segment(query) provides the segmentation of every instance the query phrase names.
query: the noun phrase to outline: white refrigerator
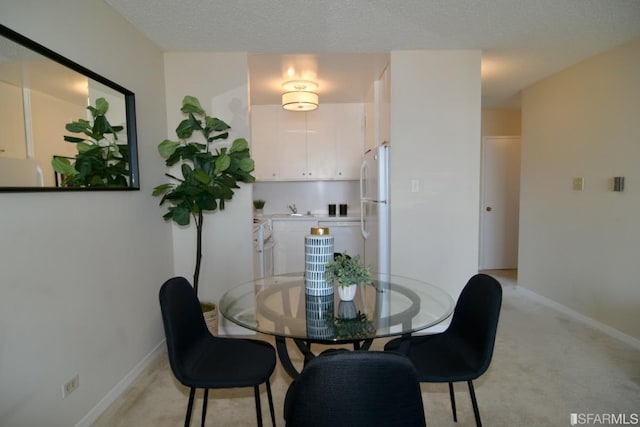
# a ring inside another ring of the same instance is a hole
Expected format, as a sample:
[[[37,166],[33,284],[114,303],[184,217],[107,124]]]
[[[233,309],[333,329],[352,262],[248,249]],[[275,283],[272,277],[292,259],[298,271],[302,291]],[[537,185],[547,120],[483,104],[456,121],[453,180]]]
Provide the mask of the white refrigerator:
[[[364,265],[372,264],[374,272],[386,275],[390,274],[390,211],[389,188],[389,145],[381,145],[367,151],[364,155],[360,171],[360,192],[361,230],[364,240]]]

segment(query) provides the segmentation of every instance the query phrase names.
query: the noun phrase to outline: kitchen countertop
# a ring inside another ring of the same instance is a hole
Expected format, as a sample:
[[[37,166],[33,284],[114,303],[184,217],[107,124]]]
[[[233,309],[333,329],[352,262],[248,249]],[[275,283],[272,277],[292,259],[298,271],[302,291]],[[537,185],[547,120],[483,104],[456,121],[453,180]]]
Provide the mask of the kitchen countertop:
[[[351,213],[346,216],[330,216],[326,214],[296,215],[291,215],[286,213],[284,214],[271,214],[262,216],[263,219],[270,219],[273,221],[287,221],[291,220],[295,221],[302,220],[307,220],[324,221],[322,222],[329,221],[335,222],[344,221],[360,221],[360,213]]]

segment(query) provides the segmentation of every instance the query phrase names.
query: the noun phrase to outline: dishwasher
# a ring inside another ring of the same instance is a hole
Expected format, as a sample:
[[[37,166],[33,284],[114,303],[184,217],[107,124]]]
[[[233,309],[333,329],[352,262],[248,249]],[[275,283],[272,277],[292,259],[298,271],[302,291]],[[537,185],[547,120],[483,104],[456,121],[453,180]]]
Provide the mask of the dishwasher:
[[[345,220],[343,221],[319,221],[318,226],[329,228],[329,234],[334,237],[334,253],[341,253],[345,251],[351,256],[360,255],[360,258],[363,259],[364,253],[364,240],[360,228],[360,220]]]

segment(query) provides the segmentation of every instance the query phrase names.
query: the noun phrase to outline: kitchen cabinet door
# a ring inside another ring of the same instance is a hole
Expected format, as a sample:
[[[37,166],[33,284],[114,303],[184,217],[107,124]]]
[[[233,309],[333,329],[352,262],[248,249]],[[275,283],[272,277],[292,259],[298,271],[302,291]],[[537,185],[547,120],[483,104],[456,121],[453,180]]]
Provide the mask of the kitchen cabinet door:
[[[390,142],[390,114],[391,92],[391,87],[390,68],[388,65],[381,77],[379,114],[380,114],[379,122],[380,140],[377,145]]]
[[[279,121],[280,107],[275,105],[257,105],[251,107],[251,156],[255,163],[254,175],[258,181],[272,180],[277,179],[280,153],[277,149],[279,137]]]
[[[314,180],[329,180],[336,178],[336,152],[337,134],[339,130],[336,121],[336,117],[340,114],[340,109],[336,108],[336,104],[322,105],[316,110],[306,113],[307,127],[306,137],[307,149],[307,179]]]
[[[360,162],[364,147],[364,104],[323,104],[316,110],[309,112],[295,112],[284,110],[279,105],[253,106],[251,116],[252,156],[256,164],[254,175],[258,181],[352,180],[358,179]]]
[[[297,219],[293,220],[283,220],[273,221],[273,238],[275,243],[274,250],[274,274],[281,274],[299,272],[304,272],[305,240],[305,236],[309,234],[312,227],[317,227],[318,222],[315,220],[304,220]]]
[[[306,130],[306,118],[305,113],[284,110],[280,106],[279,119],[279,130],[277,140],[275,143],[275,150],[278,156],[275,162],[274,166],[277,170],[276,174],[277,180],[304,180],[308,179],[307,155]]]
[[[336,155],[335,153],[336,166],[335,179],[340,180],[359,180],[360,166],[364,149],[364,137],[365,133],[364,124],[364,104],[354,103],[352,104],[341,104],[338,113],[334,116],[334,121],[337,130],[336,137]]]

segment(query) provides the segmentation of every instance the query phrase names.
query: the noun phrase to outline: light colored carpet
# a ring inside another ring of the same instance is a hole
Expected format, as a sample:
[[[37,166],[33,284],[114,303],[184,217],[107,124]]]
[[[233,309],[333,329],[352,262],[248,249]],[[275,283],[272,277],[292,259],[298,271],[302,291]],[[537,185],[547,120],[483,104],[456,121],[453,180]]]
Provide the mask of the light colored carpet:
[[[528,298],[517,289],[514,272],[508,271],[490,272],[503,284],[504,296],[493,360],[488,372],[474,383],[484,426],[570,426],[570,413],[617,414],[638,414],[640,410],[640,351]],[[189,390],[174,380],[165,354],[137,380],[95,423],[94,427],[171,427],[183,425]],[[257,426],[252,388],[227,390],[212,390],[209,395],[207,426]],[[456,383],[456,398],[458,409],[458,424],[452,421],[447,384],[422,384],[422,390],[428,426],[474,426],[475,422],[466,384]],[[279,364],[271,380],[278,425],[284,426],[282,411],[285,393],[290,380]],[[263,385],[261,394],[264,425],[270,426],[266,391]],[[191,424],[199,426],[203,394],[199,392]],[[382,349],[386,341],[378,339],[371,348]],[[258,335],[257,338],[273,341],[270,337]],[[300,353],[291,348],[292,357]],[[301,358],[293,360],[301,367]]]

